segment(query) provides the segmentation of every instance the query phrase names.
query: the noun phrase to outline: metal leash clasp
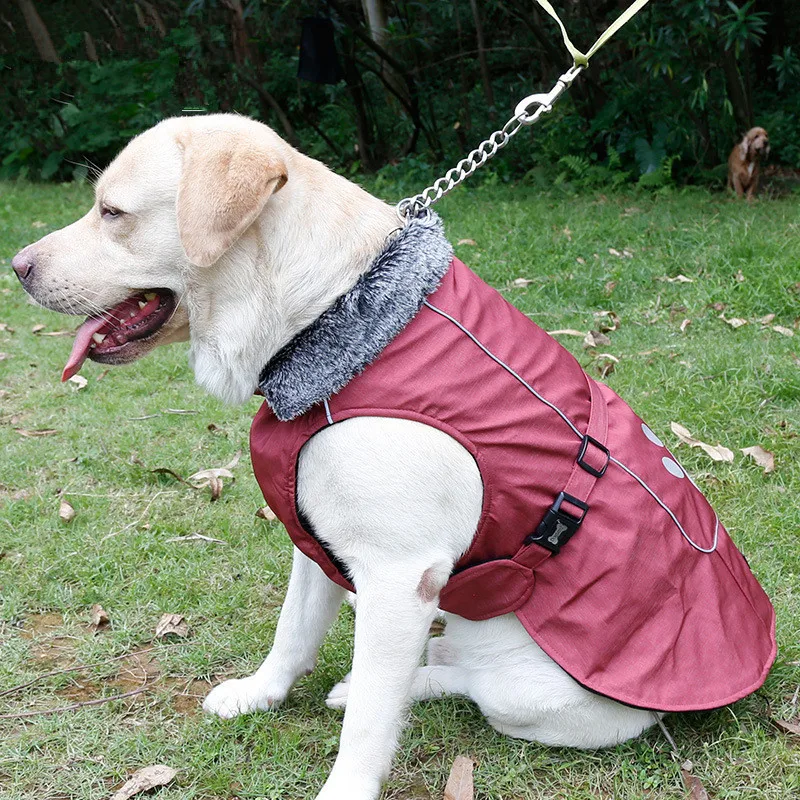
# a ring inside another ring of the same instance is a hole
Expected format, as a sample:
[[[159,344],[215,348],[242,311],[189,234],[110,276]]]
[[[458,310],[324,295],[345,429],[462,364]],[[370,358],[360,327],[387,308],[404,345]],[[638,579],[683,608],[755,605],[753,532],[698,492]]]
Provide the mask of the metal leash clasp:
[[[551,111],[554,103],[571,84],[584,67],[580,66],[573,66],[560,77],[549,93],[536,93],[525,98],[515,107],[514,118],[525,126],[534,124],[542,115]]]

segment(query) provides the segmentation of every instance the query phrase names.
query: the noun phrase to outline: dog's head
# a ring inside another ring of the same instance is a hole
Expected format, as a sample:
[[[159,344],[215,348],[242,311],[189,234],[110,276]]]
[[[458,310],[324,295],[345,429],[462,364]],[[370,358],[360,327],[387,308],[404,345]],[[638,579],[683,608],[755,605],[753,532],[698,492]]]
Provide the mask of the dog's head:
[[[86,358],[109,364],[128,363],[150,352],[157,344],[188,339],[191,314],[186,305],[212,308],[214,279],[202,278],[198,273],[210,271],[244,235],[262,213],[269,199],[287,181],[286,144],[265,125],[232,114],[168,119],[131,141],[97,181],[93,207],[84,217],[30,245],[15,256],[11,264],[26,291],[43,307],[68,314],[89,316],[78,332],[62,379],[77,373]],[[195,299],[186,302],[191,290]]]
[[[746,133],[740,145],[742,154],[744,160],[749,160],[765,158],[769,155],[770,150],[769,137],[767,131],[761,127],[754,127]]]

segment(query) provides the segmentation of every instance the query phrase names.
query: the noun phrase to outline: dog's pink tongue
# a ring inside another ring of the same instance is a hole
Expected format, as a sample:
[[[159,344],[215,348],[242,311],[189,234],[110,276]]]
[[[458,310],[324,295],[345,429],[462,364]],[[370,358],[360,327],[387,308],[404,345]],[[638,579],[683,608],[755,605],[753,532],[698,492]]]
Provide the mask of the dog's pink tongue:
[[[92,335],[108,325],[108,320],[102,317],[90,317],[81,325],[76,334],[71,353],[62,373],[61,379],[63,383],[79,372],[88,355],[92,340]]]

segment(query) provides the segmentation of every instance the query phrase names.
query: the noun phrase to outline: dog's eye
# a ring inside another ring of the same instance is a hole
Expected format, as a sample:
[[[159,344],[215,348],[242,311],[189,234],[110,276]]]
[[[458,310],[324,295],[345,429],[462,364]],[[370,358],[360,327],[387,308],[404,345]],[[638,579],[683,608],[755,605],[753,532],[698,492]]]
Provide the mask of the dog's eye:
[[[122,215],[123,212],[116,208],[103,204],[100,209],[101,217],[108,219],[113,219],[117,218]]]

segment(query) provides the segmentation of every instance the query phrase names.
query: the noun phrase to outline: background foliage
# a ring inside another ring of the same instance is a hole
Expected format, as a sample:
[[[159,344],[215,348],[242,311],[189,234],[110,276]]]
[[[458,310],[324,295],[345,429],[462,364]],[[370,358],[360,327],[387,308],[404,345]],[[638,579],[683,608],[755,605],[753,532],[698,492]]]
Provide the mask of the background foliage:
[[[166,116],[191,110],[235,111],[262,119],[304,150],[340,169],[393,172],[399,162],[409,180],[425,180],[437,165],[458,159],[507,118],[520,97],[550,85],[569,64],[554,25],[531,0],[334,0],[327,2],[274,0],[14,0],[0,8],[0,178],[67,179],[105,165],[131,136]],[[493,175],[498,181],[525,176],[532,182],[575,182],[590,186],[636,180],[654,186],[674,181],[723,181],[727,153],[742,131],[756,123],[769,129],[777,162],[800,168],[800,137],[793,113],[798,106],[800,7],[788,0],[662,0],[652,3],[601,52],[549,119],[495,163]],[[333,20],[341,80],[328,86],[297,79],[302,19],[325,16]],[[576,43],[587,46],[629,0],[561,0],[557,5]]]

